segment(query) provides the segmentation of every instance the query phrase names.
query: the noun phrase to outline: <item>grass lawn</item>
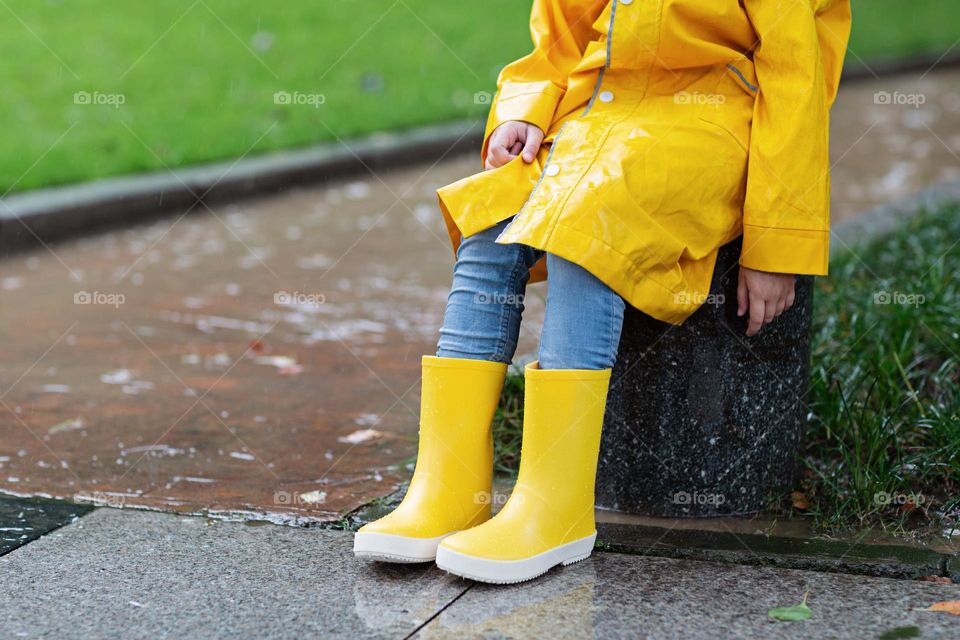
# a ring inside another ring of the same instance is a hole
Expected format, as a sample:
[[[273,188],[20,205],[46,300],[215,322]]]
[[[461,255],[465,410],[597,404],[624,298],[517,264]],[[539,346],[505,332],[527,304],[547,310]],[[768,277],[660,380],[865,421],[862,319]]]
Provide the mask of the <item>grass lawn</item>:
[[[486,105],[474,103],[475,92],[493,89],[499,66],[528,48],[525,24],[530,6],[515,0],[494,0],[450,6],[424,0],[383,2],[294,0],[270,5],[254,0],[164,0],[160,2],[37,2],[33,0],[7,0],[0,5],[0,118],[7,126],[0,163],[0,192],[200,162],[298,146],[372,132],[485,114]],[[274,92],[324,97],[324,104],[277,105]],[[74,104],[75,92],[99,93],[102,104]]]
[[[464,117],[483,117],[486,106],[473,102],[475,92],[493,90],[498,67],[528,51],[528,1],[501,0],[445,5],[425,0],[383,2],[294,0],[270,6],[253,0],[170,0],[143,2],[5,0],[0,6],[0,119],[8,124],[0,164],[0,193],[232,157]],[[851,60],[929,50],[942,51],[954,43],[960,7],[954,0],[853,0],[858,11]],[[275,105],[275,92],[298,94],[306,103],[324,98],[323,104]],[[76,104],[75,93],[86,92],[95,104]]]
[[[805,490],[812,504],[810,511],[822,526],[829,529],[876,524],[901,529],[930,522],[953,525],[960,515],[960,277],[960,209],[958,205],[908,221],[896,235],[833,261],[829,278],[819,279],[815,308],[810,405],[817,418],[810,422],[805,458],[808,469]]]
[[[875,525],[896,533],[935,526],[952,527],[960,518],[960,263],[960,209],[959,205],[909,220],[896,234],[833,260],[830,277],[818,279],[813,330],[811,384],[808,403],[814,416],[807,425],[806,449],[801,456],[806,473],[797,488],[810,507],[798,511],[790,494],[776,498],[768,515],[776,517],[812,517],[818,529],[829,532]],[[519,458],[522,417],[522,376],[510,375],[494,425],[497,473],[515,474]]]

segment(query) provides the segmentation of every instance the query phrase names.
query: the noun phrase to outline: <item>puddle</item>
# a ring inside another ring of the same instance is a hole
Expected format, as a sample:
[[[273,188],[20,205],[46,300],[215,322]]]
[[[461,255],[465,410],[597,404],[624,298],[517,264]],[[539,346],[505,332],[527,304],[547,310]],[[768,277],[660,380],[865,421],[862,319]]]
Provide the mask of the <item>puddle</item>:
[[[0,495],[0,555],[5,554],[64,525],[68,524],[91,510],[90,506],[45,500],[32,499],[28,500],[4,495]]]

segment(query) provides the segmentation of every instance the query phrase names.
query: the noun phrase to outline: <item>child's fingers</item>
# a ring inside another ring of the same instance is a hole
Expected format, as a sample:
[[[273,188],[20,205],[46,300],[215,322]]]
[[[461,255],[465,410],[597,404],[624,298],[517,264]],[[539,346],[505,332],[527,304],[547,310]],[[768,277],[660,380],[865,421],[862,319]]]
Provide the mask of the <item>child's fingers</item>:
[[[497,168],[508,162],[510,158],[508,150],[503,144],[498,142],[497,144],[491,144],[488,150],[487,160],[491,168]]]
[[[763,325],[766,311],[766,305],[763,299],[758,296],[751,296],[749,303],[750,312],[746,335],[751,336],[755,335]]]
[[[765,302],[764,324],[769,324],[775,319],[777,315],[778,300],[769,300]]]
[[[745,283],[742,270],[738,279],[737,298],[738,305],[737,308],[737,316],[739,317],[744,315],[748,308],[748,290]]]
[[[542,142],[544,137],[543,133],[538,127],[532,126],[528,126],[526,133],[526,138],[522,155],[525,162],[529,163],[533,161]]]
[[[786,297],[779,299],[776,305],[775,317],[779,317],[785,310],[787,308]]]

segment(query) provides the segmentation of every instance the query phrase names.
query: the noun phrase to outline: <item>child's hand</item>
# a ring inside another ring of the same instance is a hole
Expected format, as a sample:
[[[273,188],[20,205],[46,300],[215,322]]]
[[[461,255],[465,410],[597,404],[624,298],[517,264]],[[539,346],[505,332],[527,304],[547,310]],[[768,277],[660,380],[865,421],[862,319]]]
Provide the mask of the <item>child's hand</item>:
[[[755,335],[763,325],[769,324],[784,311],[793,305],[795,297],[795,276],[791,274],[772,273],[754,270],[740,266],[737,295],[738,305],[737,316],[743,316],[749,308],[749,318],[746,335],[751,336]]]
[[[509,162],[522,153],[523,160],[528,163],[533,162],[544,137],[544,132],[537,126],[521,121],[507,121],[498,126],[490,136],[485,166],[487,170],[499,167]]]

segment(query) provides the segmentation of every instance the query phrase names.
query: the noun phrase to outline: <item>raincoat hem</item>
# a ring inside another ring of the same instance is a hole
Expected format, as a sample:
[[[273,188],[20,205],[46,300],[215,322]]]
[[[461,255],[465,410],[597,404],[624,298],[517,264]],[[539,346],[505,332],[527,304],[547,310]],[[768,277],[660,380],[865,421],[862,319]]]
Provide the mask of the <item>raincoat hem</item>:
[[[547,238],[536,236],[509,237],[509,228],[495,241],[500,244],[520,243],[574,262],[594,275],[613,290],[632,306],[658,320],[675,325],[681,325],[701,304],[685,303],[686,299],[705,299],[707,296],[688,296],[687,292],[670,287],[658,281],[656,276],[651,273],[652,269],[639,267],[635,261],[600,240],[571,227],[558,223]],[[679,265],[663,265],[664,270],[675,270]],[[554,242],[554,235],[558,229],[562,229],[559,234],[563,237]],[[597,260],[584,260],[584,256],[596,256]]]

